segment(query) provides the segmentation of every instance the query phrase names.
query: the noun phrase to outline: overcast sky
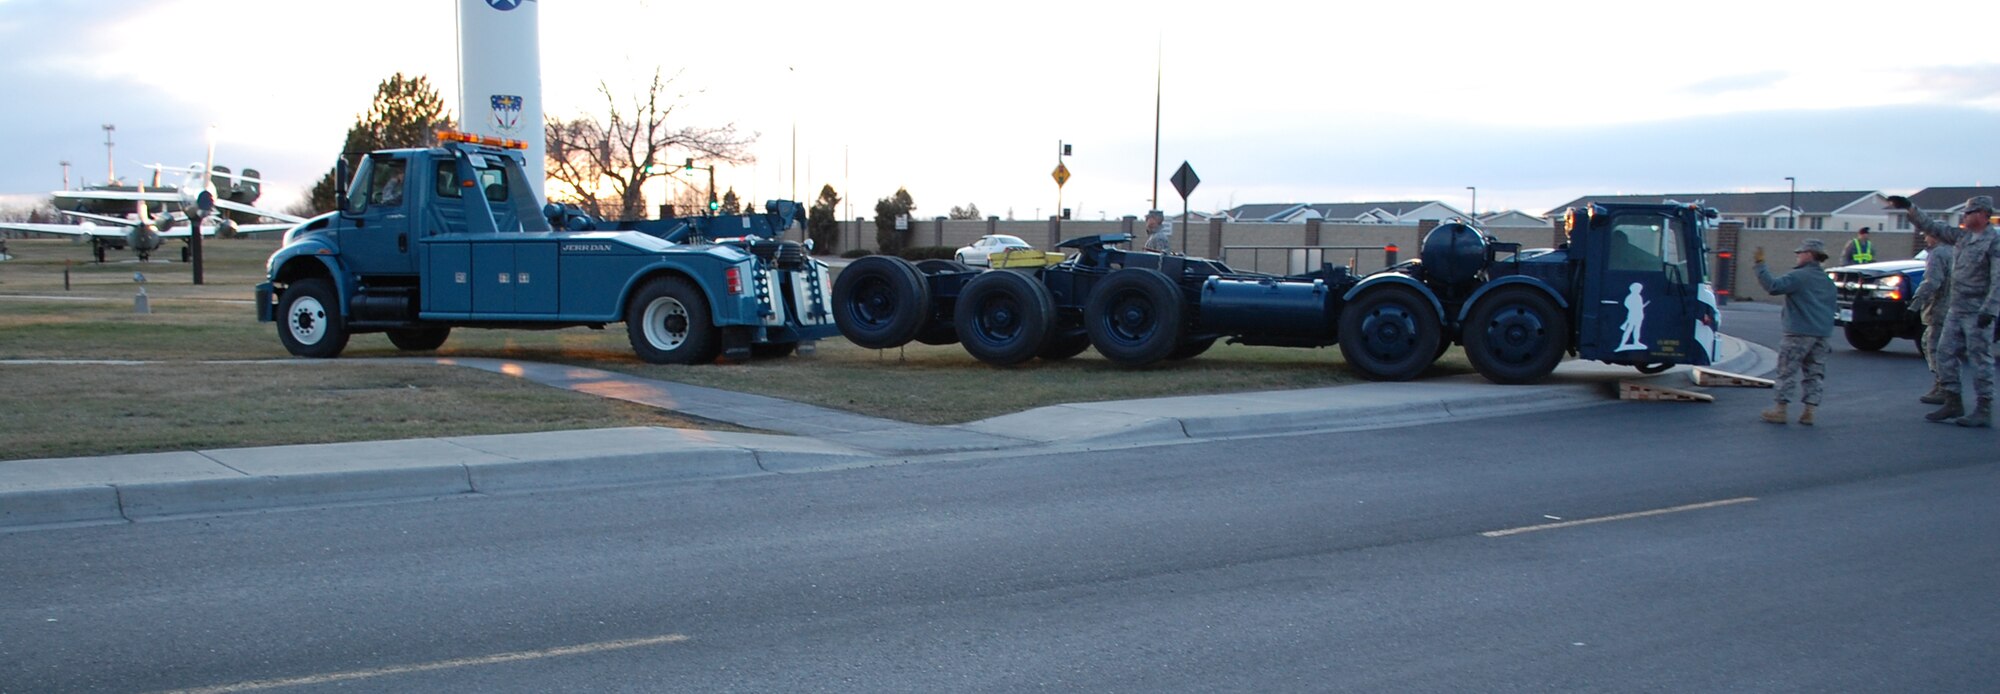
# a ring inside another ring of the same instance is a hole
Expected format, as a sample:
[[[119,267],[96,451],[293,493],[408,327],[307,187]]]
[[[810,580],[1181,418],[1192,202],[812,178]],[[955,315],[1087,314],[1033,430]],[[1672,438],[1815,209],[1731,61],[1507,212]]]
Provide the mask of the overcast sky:
[[[1476,185],[1479,208],[1543,211],[1583,194],[1783,191],[1793,175],[1802,190],[1905,190],[2000,182],[1990,150],[2000,132],[2000,55],[1989,38],[1962,37],[1979,17],[1965,2],[1684,2],[1666,6],[1602,2],[1057,2],[671,2],[663,0],[540,0],[543,88],[549,116],[569,117],[595,109],[600,80],[622,95],[640,91],[655,67],[674,77],[681,125],[734,125],[759,135],[756,163],[719,174],[746,199],[812,198],[824,183],[852,194],[854,213],[872,217],[873,201],[906,186],[925,218],[971,202],[988,214],[1026,218],[1054,213],[1057,142],[1074,143],[1063,200],[1082,220],[1142,213],[1152,197],[1155,73],[1162,71],[1159,207],[1181,209],[1168,177],[1185,160],[1203,179],[1189,206],[1207,211],[1244,203],[1440,199],[1464,208]],[[428,76],[457,107],[454,0],[96,0],[0,0],[0,81],[9,91],[0,115],[0,193],[41,193],[61,186],[60,160],[72,161],[73,180],[105,178],[104,123],[116,124],[116,168],[128,179],[145,163],[199,162],[207,124],[218,126],[218,164],[260,169],[269,182],[263,204],[284,207],[327,168],[379,82],[393,72]]]

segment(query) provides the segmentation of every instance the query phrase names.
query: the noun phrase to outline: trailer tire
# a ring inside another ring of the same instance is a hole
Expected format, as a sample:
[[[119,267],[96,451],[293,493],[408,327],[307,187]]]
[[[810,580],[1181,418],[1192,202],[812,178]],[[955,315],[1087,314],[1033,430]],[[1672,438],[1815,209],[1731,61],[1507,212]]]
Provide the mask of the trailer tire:
[[[1066,328],[1058,327],[1051,335],[1037,356],[1045,361],[1062,361],[1076,356],[1091,347],[1089,334],[1079,326]]]
[[[872,255],[858,259],[840,272],[834,287],[834,311],[839,330],[848,340],[863,348],[882,349],[898,347],[914,339],[929,317],[929,287],[924,275],[907,261],[897,257]]]
[[[1343,358],[1366,378],[1383,381],[1400,381],[1412,379],[1435,361],[1442,339],[1441,323],[1430,302],[1413,290],[1394,285],[1369,291],[1347,305],[1339,319],[1339,339]]]
[[[1850,323],[1844,327],[1844,336],[1847,342],[1856,350],[1872,352],[1879,351],[1886,347],[1894,338],[1892,331],[1886,327],[1865,327]]]
[[[1476,370],[1492,382],[1511,385],[1536,382],[1547,376],[1561,360],[1568,344],[1568,318],[1543,292],[1526,288],[1504,288],[1493,292],[1475,306],[1462,330],[1466,356]]]
[[[400,351],[432,351],[437,349],[448,340],[451,330],[449,326],[433,327],[398,329],[386,330],[387,337]]]
[[[312,277],[294,282],[284,291],[279,307],[278,331],[281,342],[291,355],[310,358],[335,358],[341,353],[349,340],[350,334],[339,311],[338,293],[328,278]]]
[[[629,342],[640,359],[652,364],[703,364],[715,361],[720,351],[718,332],[713,324],[707,299],[697,286],[680,277],[664,276],[650,279],[633,295],[626,307],[625,316]]]
[[[1055,312],[1049,291],[1035,277],[1019,272],[985,272],[966,284],[955,305],[955,323],[959,339],[968,353],[983,362],[998,366],[1011,366],[1035,358],[1047,343],[1054,328]]]
[[[1084,322],[1093,346],[1108,359],[1123,366],[1144,366],[1169,358],[1180,345],[1183,337],[1183,297],[1179,286],[1161,272],[1148,268],[1127,268],[1111,273],[1093,289],[1086,303]]]

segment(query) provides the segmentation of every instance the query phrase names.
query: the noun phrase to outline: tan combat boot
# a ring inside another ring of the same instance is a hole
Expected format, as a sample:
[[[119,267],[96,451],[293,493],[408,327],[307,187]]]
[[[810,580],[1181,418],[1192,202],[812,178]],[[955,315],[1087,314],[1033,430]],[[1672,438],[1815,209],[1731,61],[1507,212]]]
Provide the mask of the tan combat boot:
[[[1943,405],[1950,393],[1943,388],[1943,383],[1935,383],[1932,390],[1919,398],[1919,401],[1924,404]]]
[[[1926,415],[1925,416],[1928,421],[1940,423],[1950,422],[1963,415],[1964,411],[1961,404],[1961,399],[1958,393],[1947,393],[1947,400],[1940,409]]]
[[[1805,405],[1802,413],[1798,420],[1799,425],[1812,426],[1814,423],[1815,405],[1808,404]]]
[[[1991,399],[1981,399],[1976,401],[1976,406],[1973,412],[1957,419],[1956,424],[1963,427],[1991,427]]]
[[[1783,424],[1787,423],[1787,404],[1782,403],[1774,403],[1771,407],[1760,414],[1762,420],[1769,423],[1779,424]]]

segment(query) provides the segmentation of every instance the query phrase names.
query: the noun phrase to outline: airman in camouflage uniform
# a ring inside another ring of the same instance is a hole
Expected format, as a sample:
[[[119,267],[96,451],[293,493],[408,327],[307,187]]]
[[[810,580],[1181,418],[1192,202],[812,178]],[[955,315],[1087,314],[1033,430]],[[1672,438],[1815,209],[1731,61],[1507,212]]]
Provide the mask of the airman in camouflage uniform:
[[[1774,406],[1760,414],[1763,421],[1779,424],[1786,423],[1789,397],[1794,389],[1798,389],[1804,409],[1798,421],[1805,426],[1814,424],[1815,409],[1822,397],[1825,363],[1831,352],[1828,342],[1837,308],[1835,286],[1821,264],[1829,257],[1819,239],[1807,239],[1794,251],[1797,256],[1796,266],[1782,276],[1774,276],[1765,265],[1761,247],[1754,254],[1754,267],[1758,281],[1767,293],[1786,297],[1782,316],[1783,334],[1778,352],[1778,363]]]
[[[1927,363],[1934,376],[1934,385],[1930,392],[1920,397],[1920,401],[1926,404],[1941,405],[1947,400],[1947,391],[1938,368],[1938,349],[1946,315],[1946,298],[1949,294],[1950,271],[1954,246],[1937,234],[1926,231],[1924,235],[1928,248],[1924,278],[1912,297],[1912,306],[1918,313],[1925,328],[1921,337]]]
[[[1954,244],[1945,329],[1937,347],[1938,373],[1947,392],[1942,408],[1925,416],[1936,423],[1950,421],[1969,427],[1991,426],[1994,366],[1991,348],[1995,316],[2000,313],[2000,268],[2000,239],[1990,227],[1995,202],[1988,195],[1968,199],[1959,227],[1951,227],[1930,218],[1901,196],[1891,196],[1891,205],[1902,210],[1917,227]],[[1961,366],[1970,366],[1975,401],[1972,413],[1963,412]]]

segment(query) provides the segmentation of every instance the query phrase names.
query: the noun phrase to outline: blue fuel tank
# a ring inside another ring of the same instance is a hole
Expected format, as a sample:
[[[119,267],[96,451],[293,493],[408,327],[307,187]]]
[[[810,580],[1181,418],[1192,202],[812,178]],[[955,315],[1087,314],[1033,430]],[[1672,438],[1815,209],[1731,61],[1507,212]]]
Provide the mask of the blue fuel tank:
[[[1288,337],[1293,338],[1328,338],[1334,331],[1335,321],[1331,306],[1333,295],[1324,280],[1285,281],[1274,278],[1258,280],[1240,280],[1211,277],[1204,282],[1200,296],[1199,331],[1227,335]]]

